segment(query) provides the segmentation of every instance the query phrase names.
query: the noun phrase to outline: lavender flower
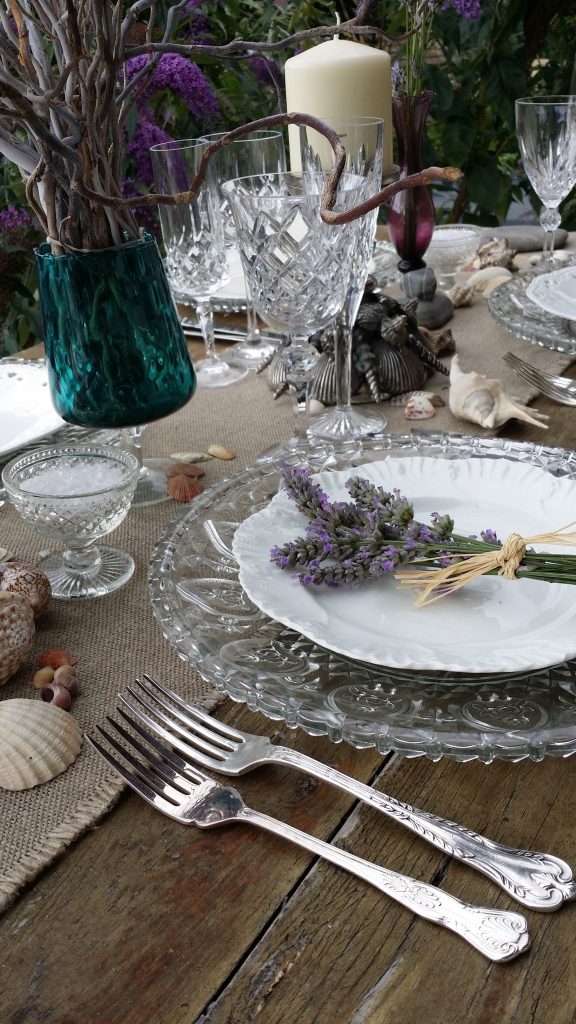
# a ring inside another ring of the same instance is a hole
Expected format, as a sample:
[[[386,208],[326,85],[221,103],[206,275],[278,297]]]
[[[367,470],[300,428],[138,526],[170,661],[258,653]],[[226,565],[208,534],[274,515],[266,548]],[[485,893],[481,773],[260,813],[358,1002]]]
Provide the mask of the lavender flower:
[[[206,122],[216,117],[219,109],[218,102],[207,79],[199,67],[188,59],[177,54],[166,53],[161,56],[138,96],[138,105],[146,105],[157,92],[168,89],[180,96],[192,114],[200,121]],[[149,61],[145,54],[129,59],[126,64],[127,77],[130,81]]]
[[[32,217],[28,211],[13,204],[9,204],[4,210],[0,211],[0,234],[11,236],[11,242],[15,237],[21,237],[32,225]]]
[[[467,20],[479,20],[482,14],[482,10],[480,0],[446,0],[441,9],[445,10],[451,7],[455,10],[457,14]]]
[[[146,185],[152,186],[154,182],[154,177],[150,152],[152,146],[161,143],[171,141],[171,137],[157,125],[145,120],[138,120],[133,136],[127,146],[127,152],[134,161],[137,171],[138,179]]]

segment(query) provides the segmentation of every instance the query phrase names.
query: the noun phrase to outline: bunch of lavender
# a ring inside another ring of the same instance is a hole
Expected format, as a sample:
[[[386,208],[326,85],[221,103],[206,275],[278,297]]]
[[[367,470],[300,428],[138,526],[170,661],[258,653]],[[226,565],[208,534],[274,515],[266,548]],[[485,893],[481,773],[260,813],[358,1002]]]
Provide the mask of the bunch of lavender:
[[[307,469],[282,466],[286,492],[309,520],[305,535],[271,550],[271,560],[282,570],[296,570],[295,577],[304,585],[349,586],[393,572],[403,585],[422,591],[415,604],[421,606],[455,591],[482,575],[501,575],[508,579],[524,578],[549,582],[576,584],[576,556],[538,552],[526,546],[529,542],[576,545],[576,532],[568,532],[576,523],[527,538],[512,533],[503,545],[492,528],[482,531],[479,537],[456,534],[451,516],[432,513],[430,525],[415,520],[413,506],[397,489],[389,492],[360,477],[352,478],[345,483],[352,501],[331,501]]]
[[[413,507],[397,489],[389,492],[360,477],[351,479],[345,484],[352,501],[331,501],[306,469],[282,466],[286,491],[309,520],[305,535],[271,551],[271,560],[283,570],[299,569],[295,575],[303,585],[354,585],[365,579],[378,577],[393,571],[417,557],[428,557],[441,551],[452,538],[453,522],[450,517],[433,514],[430,526],[415,520]]]

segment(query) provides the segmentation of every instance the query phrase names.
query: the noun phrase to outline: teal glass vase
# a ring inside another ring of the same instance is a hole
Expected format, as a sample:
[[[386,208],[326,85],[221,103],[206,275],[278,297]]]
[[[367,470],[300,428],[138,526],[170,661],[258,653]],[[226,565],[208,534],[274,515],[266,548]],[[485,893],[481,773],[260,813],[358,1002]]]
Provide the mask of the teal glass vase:
[[[185,404],[195,392],[196,378],[157,246],[152,236],[144,234],[143,238],[117,247],[55,256],[46,242],[35,251],[49,383],[55,408],[62,418],[72,424],[96,427],[122,427],[142,425],[170,414]]]

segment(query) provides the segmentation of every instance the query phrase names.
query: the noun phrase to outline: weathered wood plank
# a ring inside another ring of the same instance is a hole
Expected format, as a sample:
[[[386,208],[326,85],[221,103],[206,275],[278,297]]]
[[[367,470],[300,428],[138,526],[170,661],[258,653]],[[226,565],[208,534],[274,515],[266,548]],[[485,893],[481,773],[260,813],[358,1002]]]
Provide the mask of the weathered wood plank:
[[[576,953],[572,939],[576,910],[573,904],[552,915],[526,911],[534,946],[527,954],[510,964],[492,965],[459,938],[442,929],[415,918],[355,880],[322,865],[313,869],[222,993],[201,1018],[203,1024],[274,1024],[292,1019],[302,1024],[381,1024],[397,1020],[409,1024],[471,1024],[572,1024],[576,1014],[576,992],[565,980],[575,975]],[[466,823],[506,843],[550,850],[575,862],[574,839],[570,808],[576,767],[572,761],[514,765],[458,765],[445,761],[435,765],[396,759],[377,784],[411,802]],[[363,807],[345,824],[340,837],[354,852],[421,878],[435,881],[459,898],[479,905],[520,908],[485,878],[453,861],[443,861],[420,840],[412,839],[395,825],[387,825],[372,811]]]
[[[40,878],[0,920],[1,973],[0,980],[1,1024],[25,1024],[43,1021],[52,1024],[177,1024],[194,1019],[218,990],[314,860],[307,852],[257,830],[239,825],[207,832],[170,822],[131,794],[92,832],[68,850],[62,860]],[[290,769],[266,768],[238,780],[246,802],[326,838],[334,831],[353,802],[346,795]],[[383,759],[373,751],[362,752],[281,728],[283,743],[294,745],[366,780]],[[225,718],[251,731],[267,731],[265,720],[230,702]]]

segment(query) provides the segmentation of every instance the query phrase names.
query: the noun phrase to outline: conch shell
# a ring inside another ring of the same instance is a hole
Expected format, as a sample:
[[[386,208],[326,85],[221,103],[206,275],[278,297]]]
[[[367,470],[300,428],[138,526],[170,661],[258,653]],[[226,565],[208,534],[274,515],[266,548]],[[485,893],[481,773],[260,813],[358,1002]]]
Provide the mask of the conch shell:
[[[71,715],[54,705],[38,700],[22,698],[15,698],[0,702],[0,787],[12,791],[25,790],[47,781],[64,771],[76,758],[81,748],[82,736],[79,726]]]
[[[517,418],[543,428],[548,429],[545,422],[549,417],[516,401],[505,393],[501,380],[491,379],[475,372],[464,373],[460,368],[459,359],[456,354],[452,360],[450,374],[449,407],[455,417],[479,424],[484,428],[491,429],[497,428],[511,418]]]
[[[4,684],[17,672],[31,645],[35,634],[34,614],[31,604],[24,596],[16,592],[0,591],[0,685]]]

